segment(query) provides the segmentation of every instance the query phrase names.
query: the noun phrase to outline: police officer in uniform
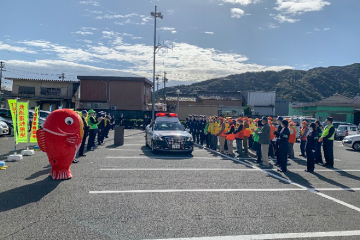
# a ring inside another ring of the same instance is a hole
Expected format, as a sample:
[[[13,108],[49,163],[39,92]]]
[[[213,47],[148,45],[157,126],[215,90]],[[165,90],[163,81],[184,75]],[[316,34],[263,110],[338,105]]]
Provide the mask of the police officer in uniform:
[[[333,120],[331,116],[326,119],[327,125],[324,129],[323,133],[319,140],[321,142],[323,142],[324,155],[325,159],[325,164],[322,165],[325,167],[334,168],[334,159],[333,148],[333,144],[335,133],[335,128],[332,124]]]
[[[204,142],[205,134],[204,136],[204,131],[206,124],[205,116],[201,115],[203,116],[200,116],[201,118],[199,122],[199,141],[201,146],[203,146]]]
[[[90,151],[90,150],[93,151],[95,146],[95,141],[96,133],[98,129],[98,125],[99,123],[94,116],[95,115],[95,111],[91,109],[88,113],[89,115],[88,120],[88,124],[90,128],[89,131],[89,137],[87,146],[87,150]]]
[[[322,142],[318,142],[315,157],[315,163],[318,164],[323,164],[322,153],[321,151],[322,147]],[[315,123],[317,127],[317,131],[319,135],[319,139],[322,135],[322,129],[320,121],[316,120],[318,121],[315,121]]]
[[[278,171],[281,172],[286,172],[287,170],[287,159],[288,147],[288,143],[290,132],[290,131],[288,128],[288,122],[287,120],[283,120],[282,123],[282,129],[279,135],[279,141],[278,156],[278,160],[277,164],[279,164],[279,168]]]
[[[200,135],[200,126],[201,128],[200,120],[198,115],[195,116],[194,126],[194,130],[195,134],[194,141],[195,142],[198,144],[201,142],[199,141]]]

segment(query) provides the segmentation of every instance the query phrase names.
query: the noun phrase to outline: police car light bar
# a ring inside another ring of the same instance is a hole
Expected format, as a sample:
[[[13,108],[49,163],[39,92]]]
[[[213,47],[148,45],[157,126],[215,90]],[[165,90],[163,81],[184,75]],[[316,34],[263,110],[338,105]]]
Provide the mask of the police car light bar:
[[[166,115],[166,113],[158,113],[157,112],[156,117],[165,117]]]
[[[156,117],[167,117],[165,116],[172,117],[177,117],[179,116],[175,113],[167,113],[169,114],[165,113],[158,113],[157,112]]]

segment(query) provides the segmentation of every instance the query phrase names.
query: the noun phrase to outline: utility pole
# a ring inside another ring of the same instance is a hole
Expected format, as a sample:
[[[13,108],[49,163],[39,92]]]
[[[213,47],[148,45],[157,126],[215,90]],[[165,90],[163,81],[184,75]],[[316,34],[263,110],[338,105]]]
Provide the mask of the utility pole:
[[[5,63],[2,61],[0,61],[0,92],[1,94],[2,80],[2,72],[6,70],[4,70],[5,68]]]
[[[159,100],[159,77],[162,75],[158,74],[156,76],[156,82],[157,80],[156,86],[157,84],[156,95],[156,102],[160,101]]]
[[[164,103],[166,106],[166,92],[165,94],[166,83],[168,80],[166,77],[167,74],[164,70],[163,81],[163,86],[164,84],[163,91],[163,95]]]
[[[163,19],[163,14],[162,16],[161,12],[157,12],[157,6],[155,6],[155,12],[151,12],[151,16],[155,17],[154,18],[154,41],[153,58],[153,86],[152,103],[152,119],[153,123],[155,119],[155,61],[157,45],[156,44],[156,22],[157,18]]]

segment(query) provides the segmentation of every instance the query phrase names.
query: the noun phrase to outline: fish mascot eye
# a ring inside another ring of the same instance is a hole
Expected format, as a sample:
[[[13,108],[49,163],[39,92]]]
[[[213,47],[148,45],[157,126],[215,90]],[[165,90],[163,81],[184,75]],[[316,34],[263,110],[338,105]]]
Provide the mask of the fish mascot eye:
[[[65,119],[65,123],[68,125],[72,125],[74,121],[71,117],[66,117]]]

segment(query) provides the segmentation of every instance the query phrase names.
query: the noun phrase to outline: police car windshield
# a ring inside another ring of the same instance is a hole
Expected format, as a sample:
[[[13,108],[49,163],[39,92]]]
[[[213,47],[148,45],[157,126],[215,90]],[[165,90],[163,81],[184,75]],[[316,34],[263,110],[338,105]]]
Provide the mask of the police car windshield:
[[[172,123],[166,122],[163,122],[159,123],[155,123],[154,130],[159,131],[166,131],[170,130],[173,131],[175,130],[180,131],[184,131],[184,127],[179,123]]]

